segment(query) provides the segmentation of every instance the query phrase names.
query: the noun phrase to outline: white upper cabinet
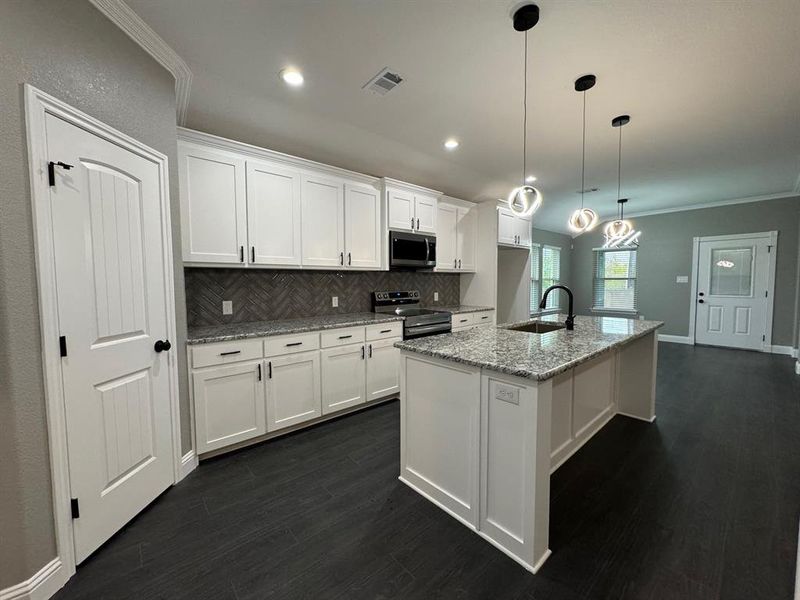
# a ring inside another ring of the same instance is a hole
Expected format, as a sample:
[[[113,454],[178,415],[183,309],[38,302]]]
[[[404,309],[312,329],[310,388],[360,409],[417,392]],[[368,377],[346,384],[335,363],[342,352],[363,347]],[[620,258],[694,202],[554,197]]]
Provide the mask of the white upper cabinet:
[[[251,264],[301,266],[301,174],[297,171],[283,168],[267,163],[247,161],[247,214],[249,251],[246,258]]]
[[[530,217],[521,217],[516,215],[508,208],[500,207],[497,209],[498,215],[498,244],[522,248],[529,248],[531,241],[531,233],[532,221]]]
[[[379,269],[381,265],[382,238],[380,193],[376,188],[363,185],[345,183],[344,191],[345,249],[346,249],[345,266],[354,269]]]
[[[191,263],[215,263],[224,264],[244,262],[247,231],[247,221],[245,193],[245,161],[229,153],[210,150],[190,144],[178,143],[178,153],[181,211],[182,252],[184,261]]]
[[[414,194],[409,192],[404,191],[390,190],[387,195],[388,197],[388,224],[390,230],[396,230],[413,231],[415,227]]]
[[[415,230],[420,233],[435,234],[437,229],[437,200],[435,197],[420,195],[415,195]]]
[[[437,210],[437,229],[436,236],[437,270],[444,271],[457,269],[458,259],[458,253],[457,249],[458,241],[457,229],[458,217],[458,207],[449,204],[439,203]]]
[[[459,207],[457,213],[457,250],[459,263],[458,264],[459,270],[465,272],[475,272],[476,268],[476,254],[478,233],[477,208],[469,208]]]
[[[303,178],[302,193],[302,265],[335,268],[345,265],[343,182],[306,174]]]

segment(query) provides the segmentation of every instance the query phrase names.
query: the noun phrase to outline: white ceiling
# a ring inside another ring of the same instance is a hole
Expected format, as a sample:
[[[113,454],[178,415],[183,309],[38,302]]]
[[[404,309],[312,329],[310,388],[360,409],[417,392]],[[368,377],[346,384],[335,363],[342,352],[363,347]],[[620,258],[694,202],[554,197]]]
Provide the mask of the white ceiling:
[[[510,27],[511,2],[483,0],[169,0],[127,0],[128,4],[188,63],[194,75],[186,126],[359,171],[406,180],[472,201],[503,198],[521,177],[523,36]],[[535,218],[535,226],[558,231],[579,202],[580,174],[581,96],[572,89],[575,77],[594,72],[599,82],[588,94],[587,165],[586,185],[601,191],[586,195],[586,204],[607,217],[616,211],[617,131],[610,126],[611,117],[627,112],[633,118],[623,131],[623,196],[630,197],[629,212],[636,213],[744,198],[792,194],[800,172],[800,79],[798,75],[800,4],[795,0],[677,2],[636,0],[599,2],[540,0],[541,22],[529,33],[529,172],[535,174],[546,202]],[[382,98],[360,87],[386,65],[406,78],[402,85]],[[278,77],[278,71],[289,64],[302,70],[307,81],[301,89],[289,89]],[[455,152],[444,151],[442,141],[452,135],[462,142]]]

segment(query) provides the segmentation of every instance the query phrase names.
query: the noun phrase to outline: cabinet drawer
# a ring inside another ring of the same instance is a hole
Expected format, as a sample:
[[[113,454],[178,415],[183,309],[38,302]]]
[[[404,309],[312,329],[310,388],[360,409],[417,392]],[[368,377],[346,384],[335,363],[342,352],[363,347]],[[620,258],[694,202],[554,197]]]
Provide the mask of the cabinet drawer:
[[[311,333],[301,333],[271,337],[264,340],[264,355],[268,357],[273,356],[313,350],[319,349],[320,337],[316,331]]]
[[[473,323],[476,325],[489,323],[494,324],[494,310],[490,311],[484,311],[473,313]]]
[[[194,345],[192,351],[192,368],[198,368],[255,359],[262,357],[262,343],[260,339],[245,339],[218,343]]]
[[[325,331],[321,332],[321,344],[323,348],[333,347],[351,344],[361,343],[365,341],[365,327],[362,326]]]
[[[393,322],[371,325],[366,327],[366,337],[367,341],[371,341],[398,337],[402,337],[402,322],[398,321],[399,322]]]
[[[470,326],[474,324],[474,313],[461,313],[457,314],[452,314],[452,328],[455,329]]]

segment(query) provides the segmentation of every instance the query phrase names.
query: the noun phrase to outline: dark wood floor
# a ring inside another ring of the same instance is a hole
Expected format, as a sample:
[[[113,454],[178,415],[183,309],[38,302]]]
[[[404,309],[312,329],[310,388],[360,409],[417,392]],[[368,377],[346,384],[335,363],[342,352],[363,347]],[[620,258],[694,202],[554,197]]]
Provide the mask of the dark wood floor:
[[[526,598],[547,599],[608,598],[687,599],[697,598],[789,600],[792,596],[800,504],[800,382],[789,358],[728,350],[660,344],[657,421],[652,425],[617,417],[552,477],[551,556],[538,575],[531,574],[398,481],[399,409],[397,401],[208,462],[160,498],[86,562],[57,598],[123,599],[380,598]]]

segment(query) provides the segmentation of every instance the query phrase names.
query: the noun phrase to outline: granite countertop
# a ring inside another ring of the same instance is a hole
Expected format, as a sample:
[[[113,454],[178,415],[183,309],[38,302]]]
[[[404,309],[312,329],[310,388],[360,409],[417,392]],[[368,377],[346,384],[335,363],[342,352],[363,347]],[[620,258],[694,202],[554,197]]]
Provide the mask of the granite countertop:
[[[485,306],[463,305],[457,305],[445,306],[433,305],[424,307],[429,309],[444,312],[448,312],[454,314],[475,312],[490,311],[495,309],[493,307]]]
[[[579,364],[587,361],[615,347],[623,345],[654,331],[662,326],[663,322],[610,317],[576,316],[574,331],[559,330],[542,334],[535,334],[505,329],[510,326],[530,322],[526,321],[492,327],[480,327],[465,331],[396,342],[395,346],[403,350],[497,371],[512,375],[540,381],[551,378]],[[562,314],[553,314],[535,320],[547,322],[563,322],[567,316]]]
[[[344,327],[368,325],[396,321],[402,321],[403,317],[390,314],[366,313],[341,314],[282,320],[235,323],[213,326],[189,327],[187,341],[188,345],[218,342],[249,338],[264,337],[286,334],[316,331]]]

